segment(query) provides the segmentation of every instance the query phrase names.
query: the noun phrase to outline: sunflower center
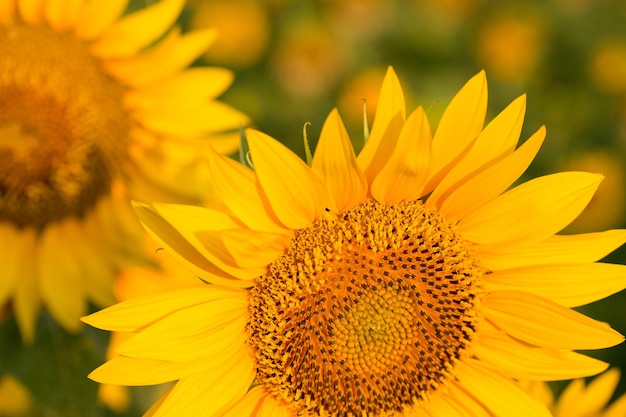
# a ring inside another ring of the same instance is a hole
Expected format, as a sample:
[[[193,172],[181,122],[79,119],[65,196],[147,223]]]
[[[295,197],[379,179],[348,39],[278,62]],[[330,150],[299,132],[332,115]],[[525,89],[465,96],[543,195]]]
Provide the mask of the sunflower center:
[[[18,226],[42,227],[49,222],[68,217],[80,217],[103,195],[108,192],[114,175],[120,168],[128,143],[130,119],[123,107],[123,88],[107,75],[85,45],[68,34],[55,32],[44,26],[31,26],[18,23],[0,26],[0,220],[8,221]]]
[[[268,273],[258,278],[250,293],[249,341],[255,350],[258,381],[302,412],[333,416],[362,415],[380,416],[401,412],[426,397],[449,378],[457,361],[466,354],[476,327],[480,277],[484,272],[477,259],[456,234],[453,226],[434,211],[425,208],[420,201],[402,202],[389,206],[370,200],[335,217],[328,216],[297,232],[285,254],[271,264]]]

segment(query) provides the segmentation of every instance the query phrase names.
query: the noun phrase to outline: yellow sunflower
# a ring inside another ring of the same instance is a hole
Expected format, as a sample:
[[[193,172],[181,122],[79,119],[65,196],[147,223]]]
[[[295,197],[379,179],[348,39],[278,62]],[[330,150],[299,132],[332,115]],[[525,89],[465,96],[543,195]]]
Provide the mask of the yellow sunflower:
[[[537,398],[549,407],[555,417],[626,417],[626,394],[623,394],[613,402],[607,406],[619,382],[620,372],[616,367],[591,380],[587,385],[583,379],[574,379],[556,399],[547,384],[543,382],[537,382],[529,383],[524,381],[523,385]]]
[[[549,416],[548,409],[521,389],[514,379],[546,380],[565,379],[602,372],[608,365],[572,350],[602,348],[622,343],[623,337],[606,325],[569,309],[624,289],[626,282],[625,266],[595,262],[626,241],[626,230],[568,236],[555,235],[583,210],[603,177],[583,172],[566,172],[534,179],[507,191],[531,163],[545,136],[543,127],[516,149],[525,110],[525,96],[518,98],[484,128],[488,90],[484,71],[472,78],[449,103],[433,137],[421,106],[406,118],[403,91],[391,67],[384,78],[371,135],[357,157],[337,111],[332,111],[325,123],[310,167],[269,135],[247,129],[252,169],[214,153],[209,163],[216,195],[206,208],[173,204],[137,205],[136,211],[149,232],[201,278],[212,285],[132,299],[84,318],[87,323],[100,328],[134,334],[116,350],[118,355],[89,375],[98,382],[126,385],[142,385],[177,380],[146,415],[163,416],[465,416]]]
[[[0,217],[0,264],[4,270],[0,285],[0,305],[10,302],[24,339],[32,341],[37,313],[43,305],[66,330],[77,330],[88,300],[102,306],[112,303],[111,277],[122,267],[146,262],[141,252],[143,232],[132,211],[128,197],[172,202],[197,201],[207,187],[200,167],[208,136],[218,149],[227,153],[236,149],[237,134],[226,133],[247,122],[244,115],[213,99],[231,84],[232,73],[218,68],[185,68],[208,48],[215,35],[210,31],[181,32],[173,26],[184,5],[184,0],[163,0],[134,13],[124,16],[129,0],[4,0],[0,1]]]

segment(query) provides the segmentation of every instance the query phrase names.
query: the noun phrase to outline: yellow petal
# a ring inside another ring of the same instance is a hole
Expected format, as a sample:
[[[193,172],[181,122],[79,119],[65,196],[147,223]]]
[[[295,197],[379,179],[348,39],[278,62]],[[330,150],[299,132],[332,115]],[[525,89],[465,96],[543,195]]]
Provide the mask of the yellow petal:
[[[246,133],[252,157],[252,162],[260,184],[277,218],[286,226],[292,229],[297,229],[305,227],[322,215],[328,205],[327,192],[323,183],[309,167],[286,147],[274,139],[260,132],[249,129]]]
[[[153,207],[160,216],[168,223],[207,260],[228,274],[243,280],[250,280],[266,272],[266,265],[255,268],[247,268],[237,267],[233,257],[229,252],[217,245],[208,245],[206,241],[201,241],[198,236],[198,232],[206,230],[227,230],[236,229],[242,226],[233,219],[221,211],[209,209],[197,206],[169,204],[154,204]],[[222,252],[216,252],[222,248]]]
[[[614,368],[597,377],[584,388],[582,381],[574,383],[570,383],[564,390],[561,395],[555,409],[555,415],[560,416],[578,416],[582,417],[587,416],[605,416],[601,411],[609,401],[619,381],[620,371]]]
[[[4,306],[8,299],[13,295],[15,287],[19,279],[21,279],[18,264],[23,257],[28,256],[32,256],[32,254],[26,254],[18,243],[25,239],[20,238],[20,232],[9,223],[4,222],[0,222],[0,265],[2,265],[2,277],[0,280],[0,306]]]
[[[496,246],[487,252],[479,251],[479,256],[483,265],[490,270],[494,271],[532,265],[564,263],[590,263],[595,262],[603,258],[626,242],[626,230],[608,230],[610,231],[572,235],[555,235],[537,244],[513,250],[499,250]]]
[[[521,247],[544,240],[562,229],[578,216],[589,202],[603,178],[601,175],[581,172],[564,172],[533,179],[507,192],[469,214],[459,222],[459,231],[464,239],[482,245]]]
[[[169,291],[164,291],[144,296],[135,297],[94,313],[80,319],[85,323],[104,330],[124,332],[135,332],[179,310],[190,308],[197,305],[223,299],[245,300],[248,296],[246,291],[212,285],[208,285]]]
[[[160,1],[123,18],[107,30],[92,46],[92,50],[96,55],[109,58],[116,57],[125,57],[133,55],[159,38],[167,29],[171,27],[178,17],[185,3],[185,0],[160,0]]]
[[[50,27],[57,31],[63,31],[72,25],[73,25],[83,5],[84,0],[47,0],[44,11],[45,17]]]
[[[603,371],[608,367],[608,363],[567,350],[563,350],[540,348],[525,344],[500,332],[491,334],[481,334],[479,340],[471,347],[478,358],[514,378],[532,380],[562,380],[594,375]]]
[[[107,306],[113,304],[115,300],[113,293],[113,283],[114,273],[113,268],[108,261],[102,254],[102,246],[97,244],[98,240],[98,234],[91,233],[90,229],[77,221],[73,219],[68,219],[65,222],[64,232],[66,241],[75,242],[72,249],[74,252],[74,259],[78,266],[80,271],[80,276],[84,283],[85,292],[96,305],[101,306]]]
[[[463,417],[467,416],[466,411],[462,409],[459,405],[445,397],[441,395],[432,395],[429,399],[426,405],[428,415],[434,417]]]
[[[623,336],[604,323],[596,321],[584,315],[544,298],[528,293],[513,291],[500,291],[485,296],[482,301],[486,317],[499,328],[516,338],[537,346],[558,349],[598,349],[617,345],[623,341]]]
[[[172,78],[144,88],[130,91],[125,95],[125,103],[132,108],[138,107],[147,110],[154,110],[164,106],[170,108],[180,106],[192,107],[200,104],[210,98],[216,97],[224,92],[232,82],[234,76],[232,71],[221,68],[197,67],[188,69]]]
[[[37,259],[37,264],[39,268],[38,274],[42,298],[51,314],[66,330],[74,332],[79,330],[81,326],[79,318],[84,314],[87,308],[84,292],[85,292],[80,269],[74,259],[73,245],[81,243],[68,241],[63,223],[54,223],[47,226],[41,238],[40,249]]]
[[[155,417],[162,416],[211,416],[218,415],[235,404],[244,397],[255,376],[255,364],[247,349],[240,351],[228,366],[223,366],[221,372],[209,372],[192,374],[179,381],[154,415]]]
[[[119,346],[116,351],[123,356],[175,362],[184,362],[212,358],[216,359],[245,345],[246,339],[245,325],[248,319],[247,298],[231,296],[194,305],[171,313],[162,317]]]
[[[17,9],[22,19],[27,23],[32,25],[36,25],[42,23],[44,18],[44,0],[17,0]]]
[[[235,264],[243,268],[258,268],[265,267],[285,253],[290,241],[290,237],[284,234],[280,234],[254,231],[247,229],[237,229],[233,230],[213,231],[201,231],[196,233],[199,240],[213,253],[219,251],[218,245],[228,252]]]
[[[162,80],[174,77],[206,51],[216,38],[216,31],[211,29],[192,31],[181,36],[178,28],[173,28],[166,37],[157,44],[136,57],[125,59],[105,61],[103,64],[107,71],[118,79],[123,80],[124,84],[137,88],[147,88]]]
[[[482,206],[499,195],[518,179],[534,159],[545,138],[545,128],[542,127],[519,148],[513,153],[505,156],[474,175],[470,176],[457,184],[439,199],[440,210],[451,222],[461,219],[471,212]]]
[[[13,20],[15,16],[16,12],[16,5],[15,0],[8,0],[0,2],[0,24]]]
[[[459,386],[458,382],[452,382],[446,387],[447,395],[452,401],[456,401],[465,411],[465,415],[475,417],[494,417],[490,412],[486,410],[484,405],[480,403],[477,399],[469,395],[463,388]]]
[[[452,168],[436,187],[428,200],[427,205],[436,206],[440,198],[450,191],[451,187],[458,187],[458,184],[463,184],[469,175],[485,169],[494,162],[513,152],[518,141],[522,126],[525,112],[526,97],[523,95],[514,101],[488,124],[486,128],[482,131],[467,154],[456,164]]]
[[[520,388],[513,380],[504,377],[497,372],[483,365],[478,361],[472,359],[457,364],[458,371],[457,375],[461,385],[486,406],[495,416],[508,417],[550,417],[551,413],[541,404]]]
[[[367,194],[367,183],[364,175],[357,164],[355,153],[342,120],[337,110],[333,109],[327,118],[323,126],[312,163],[312,168],[325,183],[334,204],[331,209],[336,212],[342,212],[347,210],[363,201]]]
[[[382,168],[393,151],[406,117],[405,101],[403,92],[396,74],[392,67],[388,67],[387,71],[382,84],[379,96],[374,120],[370,135],[365,145],[359,154],[357,160],[359,166],[364,173],[369,183]]]
[[[467,153],[481,132],[484,122],[487,106],[487,82],[485,72],[481,71],[469,80],[453,98],[443,114],[433,138],[432,148],[433,152],[433,157],[430,177],[426,186],[427,192],[435,188],[462,156]]]
[[[529,292],[541,296],[568,307],[576,307],[605,298],[626,288],[626,266],[622,265],[602,263],[591,263],[587,264],[575,263],[568,264],[556,264],[528,266],[494,272],[485,276],[484,287],[488,292],[507,290]]]
[[[155,360],[147,359],[131,358],[123,356],[116,356],[94,370],[87,376],[92,380],[104,384],[110,384],[130,386],[135,386],[154,385],[176,380],[186,376],[192,373],[202,372],[208,367],[207,363],[199,364],[197,362],[189,363],[183,363]]]
[[[240,280],[225,272],[210,261],[193,246],[184,236],[165,220],[151,207],[136,203],[134,205],[135,211],[151,237],[161,245],[168,250],[170,254],[194,274],[211,283],[233,287],[245,288],[251,285],[251,281]]]
[[[270,396],[263,385],[256,385],[248,391],[242,399],[229,410],[222,417],[258,416],[258,411],[265,399]]]
[[[432,138],[427,118],[422,107],[418,107],[409,117],[402,128],[395,149],[389,158],[386,164],[375,177],[371,186],[371,195],[380,202],[390,205],[403,200],[409,201],[419,198],[422,194],[423,187],[426,181],[431,160],[431,146]]]
[[[626,394],[622,394],[619,398],[612,403],[604,412],[602,416],[605,417],[623,417],[626,413]]]
[[[209,170],[216,199],[223,202],[233,214],[247,226],[254,230],[280,232],[288,233],[279,223],[267,202],[262,200],[257,187],[257,179],[254,171],[228,157],[221,155],[211,149],[208,156],[209,162]]]
[[[249,123],[249,118],[239,111],[219,101],[206,101],[192,108],[163,108],[152,111],[144,110],[137,112],[136,117],[142,124],[154,131],[162,133],[166,135],[174,135],[182,137],[195,137],[217,132],[222,132],[228,130],[234,130]]]
[[[39,250],[37,239],[37,232],[33,229],[27,228],[22,230],[18,234],[18,240],[14,243],[15,257],[11,261],[3,266],[9,269],[5,271],[15,274],[18,278],[15,289],[14,298],[14,309],[18,326],[23,339],[27,343],[34,341],[36,323],[39,311],[42,303],[37,278],[38,271],[36,262],[33,262],[33,258]]]
[[[76,19],[74,29],[75,35],[82,40],[89,40],[93,39],[109,28],[126,10],[129,0],[86,0],[83,5]]]

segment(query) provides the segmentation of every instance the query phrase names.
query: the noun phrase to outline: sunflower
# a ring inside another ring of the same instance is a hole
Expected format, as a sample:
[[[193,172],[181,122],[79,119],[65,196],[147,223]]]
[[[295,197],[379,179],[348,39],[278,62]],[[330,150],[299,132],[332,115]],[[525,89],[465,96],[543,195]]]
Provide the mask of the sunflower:
[[[403,92],[391,67],[384,78],[370,136],[357,157],[337,111],[333,110],[325,122],[310,166],[273,138],[252,129],[246,131],[252,169],[213,152],[209,163],[216,194],[206,207],[171,204],[137,205],[136,211],[149,232],[208,285],[133,299],[85,317],[84,321],[98,328],[132,333],[132,337],[117,348],[117,356],[89,375],[97,382],[127,385],[146,385],[177,380],[146,415],[258,416],[291,415],[324,416],[549,416],[548,409],[521,389],[515,379],[544,380],[567,379],[602,372],[608,364],[572,351],[618,345],[624,338],[608,326],[570,309],[618,292],[626,285],[624,266],[594,262],[626,241],[626,230],[568,236],[555,235],[583,210],[603,177],[584,172],[565,172],[534,179],[506,191],[531,163],[545,136],[543,127],[516,149],[525,110],[525,96],[516,99],[483,129],[487,103],[485,72],[478,73],[457,93],[443,114],[433,138],[423,107],[406,116]]]
[[[613,402],[607,406],[618,384],[620,377],[620,372],[617,368],[613,368],[596,377],[587,384],[583,379],[576,379],[569,383],[556,400],[547,383],[541,382],[533,382],[523,381],[522,384],[536,397],[549,407],[555,417],[622,417],[626,415],[626,394],[623,394]]]
[[[0,5],[0,263],[4,271],[0,286],[0,306],[10,302],[24,340],[33,340],[36,317],[42,306],[67,330],[77,331],[88,300],[102,307],[114,303],[111,286],[114,274],[122,267],[147,263],[141,250],[143,231],[130,207],[130,198],[175,202],[197,202],[206,188],[205,175],[199,167],[208,140],[222,152],[231,152],[237,148],[238,134],[228,132],[247,122],[246,116],[214,99],[230,85],[233,74],[221,68],[186,68],[213,43],[214,32],[206,30],[182,34],[174,24],[184,5],[184,0],[163,0],[131,14],[124,15],[129,0],[1,0]]]

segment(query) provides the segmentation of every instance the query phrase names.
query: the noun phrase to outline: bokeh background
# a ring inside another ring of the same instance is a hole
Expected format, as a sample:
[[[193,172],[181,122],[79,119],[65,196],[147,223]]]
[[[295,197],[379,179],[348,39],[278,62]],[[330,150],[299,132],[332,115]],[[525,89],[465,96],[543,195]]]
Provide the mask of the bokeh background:
[[[235,82],[221,99],[247,113],[257,128],[282,141],[304,157],[303,128],[306,122],[309,141],[313,149],[326,116],[334,106],[339,108],[357,150],[362,146],[364,101],[371,127],[379,87],[388,64],[394,66],[407,95],[408,110],[424,105],[433,127],[454,93],[474,74],[485,68],[489,84],[489,120],[520,94],[527,93],[527,112],[522,141],[543,124],[547,125],[547,141],[523,179],[565,170],[600,172],[607,176],[588,208],[564,233],[576,233],[626,227],[625,199],[626,139],[626,4],[621,0],[536,0],[507,2],[480,0],[189,0],[179,23],[184,29],[216,27],[221,37],[198,64],[224,66],[235,71]],[[0,407],[23,394],[35,403],[28,416],[138,416],[149,407],[159,389],[135,388],[126,411],[115,412],[96,401],[97,384],[85,379],[88,372],[103,362],[109,334],[87,327],[78,335],[67,335],[44,313],[39,320],[36,343],[26,348],[7,341],[18,337],[15,324],[10,317],[0,323],[0,373],[9,372],[29,388],[26,394],[17,386],[0,391]],[[620,294],[579,309],[597,319],[606,321],[626,335],[626,294]],[[626,346],[590,353],[626,371]],[[606,261],[626,264],[626,248],[613,253]],[[146,6],[146,0],[133,0],[130,10]],[[626,392],[626,377],[621,383],[615,395]],[[563,384],[553,384],[557,392]]]

